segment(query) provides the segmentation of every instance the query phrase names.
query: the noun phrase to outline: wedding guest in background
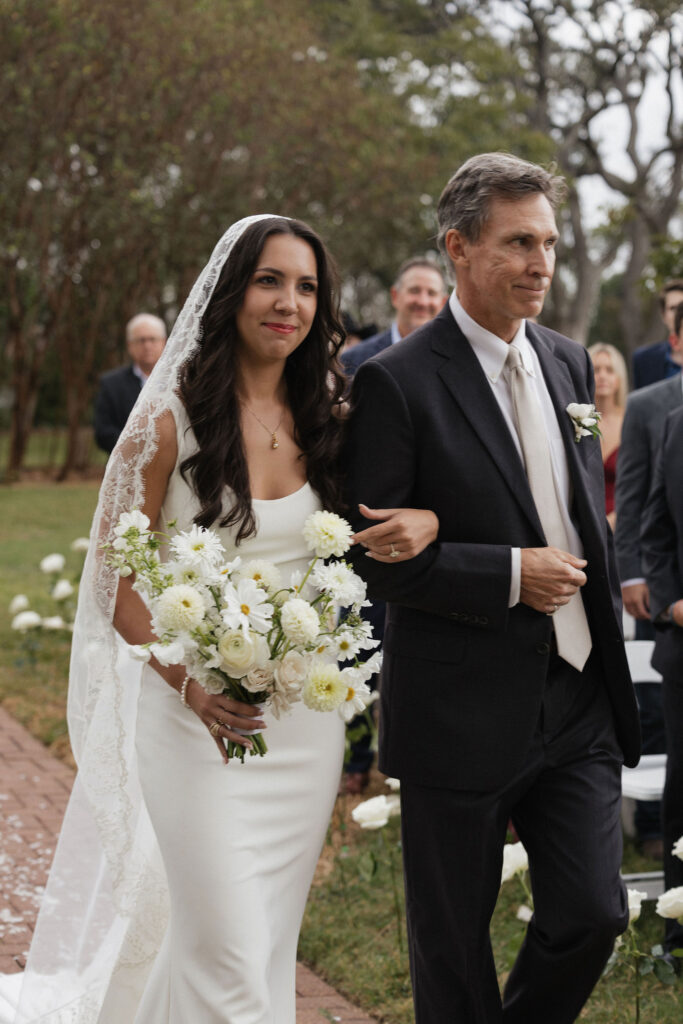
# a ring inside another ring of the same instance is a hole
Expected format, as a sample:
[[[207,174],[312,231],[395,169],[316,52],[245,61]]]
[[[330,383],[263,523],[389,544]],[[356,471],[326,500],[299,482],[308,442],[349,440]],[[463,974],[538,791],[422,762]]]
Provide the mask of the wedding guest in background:
[[[358,325],[351,315],[347,312],[341,312],[341,319],[346,335],[340,351],[340,356],[358,345],[362,342],[374,336],[378,332],[374,323],[362,326]]]
[[[606,343],[596,343],[587,349],[593,363],[595,378],[595,404],[600,414],[601,447],[605,477],[606,516],[613,530],[616,518],[615,505],[615,489],[617,462],[628,389],[628,378],[625,360],[616,347]]]
[[[635,349],[633,357],[633,388],[635,390],[680,374],[683,352],[674,327],[675,308],[683,301],[683,279],[671,279],[665,283],[658,297],[659,306],[662,318],[667,329],[667,337],[658,342]]]
[[[103,375],[95,402],[94,419],[95,440],[98,446],[108,453],[112,451],[124,427],[141,390],[161,355],[166,341],[166,326],[159,317],[146,313],[139,313],[126,324],[126,345],[131,361],[128,365],[111,371]]]

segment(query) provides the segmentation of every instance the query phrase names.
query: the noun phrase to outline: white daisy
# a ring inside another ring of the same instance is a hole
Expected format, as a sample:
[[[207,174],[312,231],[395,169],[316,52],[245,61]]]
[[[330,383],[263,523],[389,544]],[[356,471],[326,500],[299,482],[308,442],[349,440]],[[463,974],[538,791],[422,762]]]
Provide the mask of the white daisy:
[[[230,582],[225,585],[224,590],[225,607],[222,611],[222,617],[225,625],[232,629],[242,629],[246,635],[250,629],[263,633],[270,629],[273,610],[273,606],[267,602],[267,596],[263,589],[252,579],[241,579],[235,584]]]

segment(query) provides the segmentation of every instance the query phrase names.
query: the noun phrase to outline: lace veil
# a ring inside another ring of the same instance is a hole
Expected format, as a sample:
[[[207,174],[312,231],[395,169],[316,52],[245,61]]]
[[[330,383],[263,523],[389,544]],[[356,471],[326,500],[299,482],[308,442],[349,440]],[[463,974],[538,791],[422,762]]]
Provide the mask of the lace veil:
[[[256,215],[238,221],[225,232],[195,284],[173,328],[163,352],[139,398],[107,466],[92,527],[91,544],[82,575],[73,641],[68,702],[68,719],[71,742],[79,770],[67,810],[24,975],[15,1024],[41,1021],[55,1024],[117,1024],[132,1020],[150,967],[163,938],[167,920],[167,886],[158,848],[141,796],[134,754],[134,729],[142,665],[132,659],[112,624],[118,577],[107,565],[100,544],[109,539],[121,512],[140,506],[145,498],[143,472],[157,449],[156,420],[172,403],[180,368],[198,345],[201,319],[223,266],[237,240],[252,223],[273,215]]]

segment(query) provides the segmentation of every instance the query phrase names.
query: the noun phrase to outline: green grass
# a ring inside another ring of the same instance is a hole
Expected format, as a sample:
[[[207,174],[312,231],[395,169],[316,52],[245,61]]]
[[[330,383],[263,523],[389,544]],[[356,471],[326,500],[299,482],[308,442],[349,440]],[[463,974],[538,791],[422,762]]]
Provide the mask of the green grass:
[[[66,453],[66,430],[62,428],[44,428],[36,428],[30,435],[22,469],[29,471],[41,470],[46,472],[55,471],[63,464]],[[104,468],[108,456],[97,447],[92,436],[85,434],[84,442],[87,446],[87,466],[94,468]],[[0,431],[0,479],[4,473],[7,465],[9,449],[9,431]]]
[[[377,832],[365,832],[350,824],[348,800],[340,798],[310,899],[300,941],[300,956],[354,1002],[388,1024],[413,1024],[407,954],[399,951],[388,856],[391,849],[400,872],[398,821],[392,819],[385,831],[386,846]],[[68,550],[73,538],[87,536],[97,496],[97,484],[0,486],[0,703],[58,756],[69,761],[70,754],[64,718],[70,641],[62,634],[43,634],[34,667],[23,661],[19,635],[11,629],[7,607],[14,594],[25,593],[40,614],[54,612],[47,579],[39,569],[40,558],[55,551],[67,555],[66,576],[78,573],[81,558]],[[523,936],[524,928],[514,915],[524,896],[516,880],[503,888],[493,921],[492,938],[501,982],[505,980]],[[582,1024],[629,1024],[634,1020],[631,982],[620,973],[600,982],[581,1017]],[[650,976],[643,978],[642,1024],[680,1024],[682,980],[669,990]],[[648,903],[638,925],[646,947],[662,940],[663,924]],[[658,866],[639,856],[627,841],[624,862],[624,871],[653,870]],[[374,790],[384,791],[378,780]]]

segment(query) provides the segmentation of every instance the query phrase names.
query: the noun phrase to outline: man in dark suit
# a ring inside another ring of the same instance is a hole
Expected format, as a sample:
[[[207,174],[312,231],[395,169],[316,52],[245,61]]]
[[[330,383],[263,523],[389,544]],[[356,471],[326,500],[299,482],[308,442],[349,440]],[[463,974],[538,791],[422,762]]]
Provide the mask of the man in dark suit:
[[[683,350],[674,330],[674,315],[676,307],[683,301],[683,279],[674,279],[665,283],[658,297],[661,314],[668,331],[668,337],[659,342],[638,348],[633,355],[633,386],[635,390],[680,374],[683,357]]]
[[[95,440],[99,447],[108,453],[112,451],[143,386],[163,351],[166,339],[166,327],[161,319],[150,314],[142,313],[132,318],[126,326],[126,346],[131,359],[130,364],[104,374],[101,379],[100,386],[95,402],[94,417]]]
[[[642,541],[644,569],[650,592],[650,607],[656,630],[655,651],[652,664],[661,673],[667,746],[667,768],[663,800],[664,864],[665,883],[667,888],[683,886],[683,861],[671,853],[673,844],[683,835],[683,409],[677,409],[667,417],[653,485],[644,515]],[[666,949],[683,948],[683,926],[675,921],[666,921]]]
[[[619,872],[622,848],[620,821],[621,761],[634,765],[639,757],[638,716],[623,646],[619,589],[604,510],[604,486],[599,441],[592,433],[593,374],[586,349],[535,323],[553,275],[557,232],[553,209],[563,184],[541,168],[505,154],[484,154],[465,163],[446,186],[439,203],[439,240],[455,268],[458,288],[439,315],[401,344],[362,365],[354,382],[346,459],[349,504],[355,528],[368,525],[357,512],[359,501],[378,509],[410,506],[434,510],[440,522],[438,541],[415,558],[404,561],[388,533],[384,552],[372,559],[354,551],[354,563],[369,583],[369,594],[388,601],[380,711],[380,769],[401,779],[403,842],[411,968],[417,1024],[568,1024],[576,1019],[629,916]],[[501,1003],[489,937],[489,922],[498,896],[507,823],[511,819],[529,854],[535,911]]]
[[[442,307],[446,299],[445,281],[437,264],[429,260],[421,258],[413,258],[404,262],[399,269],[395,282],[391,289],[391,300],[397,316],[390,327],[343,353],[342,364],[348,376],[352,377],[363,362],[406,337],[418,327],[430,321]]]

